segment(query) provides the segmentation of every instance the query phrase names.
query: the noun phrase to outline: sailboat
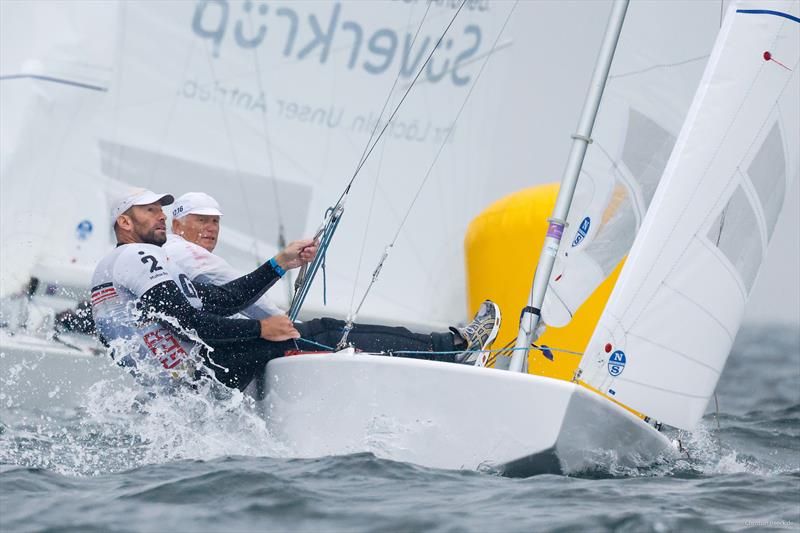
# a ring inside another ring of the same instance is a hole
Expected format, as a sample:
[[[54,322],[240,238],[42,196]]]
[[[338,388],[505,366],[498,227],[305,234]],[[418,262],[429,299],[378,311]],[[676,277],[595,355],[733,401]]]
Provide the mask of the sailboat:
[[[244,272],[276,252],[282,239],[313,234],[378,121],[388,91],[393,106],[458,6],[435,3],[264,2],[266,9],[235,1],[126,2],[48,2],[3,4],[0,82],[2,164],[0,297],[20,307],[28,301],[23,292],[32,276],[41,281],[31,301],[45,313],[32,312],[28,328],[15,328],[10,308],[1,312],[9,327],[0,327],[0,372],[13,399],[36,390],[39,405],[69,405],[80,398],[83,385],[105,378],[110,362],[87,349],[74,349],[52,338],[51,316],[87,297],[89,274],[113,241],[106,217],[108,200],[131,185],[174,191],[203,190],[218,198],[226,214],[217,252]],[[584,5],[587,20],[575,21],[569,6],[556,3],[520,3],[504,33],[499,31],[512,5],[469,1],[418,82],[380,145],[362,169],[362,186],[356,187],[326,265],[327,292],[319,282],[312,289],[300,316],[347,316],[353,287],[362,289],[367,268],[358,269],[359,259],[380,255],[448,128],[456,126],[415,210],[435,215],[410,217],[391,260],[361,313],[360,320],[437,329],[466,321],[462,239],[468,223],[492,199],[530,184],[530,175],[555,175],[560,165],[559,131],[566,135],[594,55],[590,50],[603,30],[591,20],[605,12],[602,2]],[[531,51],[549,44],[563,50],[571,69]],[[56,353],[77,361],[44,373]],[[457,123],[454,100],[462,100],[473,85],[474,92]],[[273,299],[289,308],[286,287],[275,287]],[[528,151],[531,137],[543,151],[538,155]],[[506,152],[482,149],[494,143],[505,145]],[[484,61],[488,68],[476,84],[477,73]],[[568,25],[575,30],[567,35],[554,29]],[[82,339],[59,336],[74,345]]]
[[[291,237],[312,233],[379,118],[383,96],[398,69],[400,86],[406,83],[456,7],[394,2],[386,5],[329,3],[273,4],[202,1],[194,2],[108,4],[103,14],[76,3],[37,3],[36,10],[67,10],[66,16],[34,19],[59,21],[67,28],[49,28],[68,43],[52,43],[59,54],[81,47],[101,56],[55,63],[24,64],[25,81],[59,107],[54,88],[82,88],[99,99],[89,121],[64,121],[65,127],[92,122],[71,139],[100,154],[73,158],[93,165],[67,183],[81,181],[95,194],[92,236],[111,246],[102,195],[113,196],[115,186],[157,184],[177,192],[202,188],[219,198],[226,213],[220,253],[244,270],[277,250],[281,226]],[[511,23],[518,31],[491,44],[511,5],[471,1],[454,26],[455,36],[402,108],[399,125],[364,168],[375,177],[372,187],[358,188],[327,259],[328,291],[316,284],[305,307],[305,316],[346,315],[351,305],[351,292],[334,289],[360,283],[357,257],[379,254],[410,200],[409,177],[422,175],[456,115],[454,97],[464,97],[485,58],[489,67],[447,146],[466,157],[444,157],[434,172],[439,195],[423,195],[418,210],[437,216],[412,217],[400,243],[412,252],[395,254],[360,319],[438,327],[464,321],[461,243],[466,226],[488,200],[528,185],[527,174],[554,175],[564,156],[556,141],[573,91],[577,100],[591,68],[575,68],[592,60],[601,29],[579,19],[564,4],[522,3]],[[574,470],[592,462],[586,450],[614,453],[625,460],[654,456],[670,448],[670,442],[641,417],[645,415],[670,424],[671,418],[628,399],[626,390],[596,382],[583,362],[580,383],[504,371],[344,353],[283,359],[270,365],[264,380],[270,391],[262,405],[270,426],[302,456],[371,451],[389,458],[445,468],[496,468],[508,474]],[[714,32],[690,31],[673,59],[640,68],[675,72],[682,60],[695,67],[704,63]],[[567,310],[544,302],[545,317],[571,313],[598,277],[575,276],[583,287],[572,300],[563,295],[567,276],[554,283],[550,287]],[[11,270],[3,264],[3,287],[21,287],[47,254],[37,252]],[[34,349],[46,367],[58,344],[41,338]],[[692,22],[716,17],[717,7],[691,2],[675,7],[703,10]],[[43,228],[44,242],[55,224],[73,232],[60,243],[72,242],[80,219],[69,219]],[[588,21],[604,15],[607,4],[592,2],[582,6]],[[687,110],[675,103],[676,112],[664,121],[678,133]],[[615,341],[627,357],[618,381],[634,374],[631,350]],[[45,379],[44,402],[68,402],[51,384]],[[0,338],[4,354],[27,335]],[[5,169],[3,185],[36,179],[27,171],[8,181]],[[557,56],[531,57],[530,49],[558,49]],[[772,49],[771,66],[792,64]],[[65,151],[49,159],[54,178]],[[796,167],[786,148],[787,184]],[[564,228],[572,244],[579,222]],[[596,238],[597,223],[586,232],[585,244]],[[624,95],[647,99],[647,92],[631,90]],[[91,70],[76,77],[76,67],[88,64]],[[109,361],[89,367],[116,370]],[[685,24],[679,12],[665,18]],[[12,252],[31,250],[22,241]],[[604,197],[592,209],[607,209]],[[64,205],[86,205],[77,197]],[[10,248],[3,233],[4,260]],[[566,37],[559,27],[576,29]],[[343,239],[348,232],[365,238]],[[596,176],[606,171],[583,168]],[[615,251],[617,261],[629,250]],[[458,176],[458,186],[444,179]],[[522,123],[530,136],[519,135]]]
[[[598,455],[611,454],[620,465],[653,460],[670,449],[670,443],[651,420],[684,430],[695,429],[716,386],[744,312],[745,305],[784,200],[784,192],[797,172],[800,120],[797,113],[800,58],[800,15],[796,2],[742,2],[730,6],[689,111],[620,276],[571,382],[522,373],[524,358],[515,353],[508,371],[354,353],[352,349],[323,355],[289,357],[270,362],[266,371],[265,415],[275,433],[303,456],[360,452],[385,433],[392,437],[378,446],[378,454],[431,467],[476,469],[487,467],[511,476],[548,472],[569,473],[591,467]],[[575,240],[561,240],[564,222],[558,215],[552,217],[538,271],[520,326],[520,335],[529,346],[559,244],[570,246]],[[626,2],[616,4],[609,32],[624,14]],[[578,131],[576,142],[587,142],[587,131]],[[568,168],[564,180],[577,178],[576,170]]]

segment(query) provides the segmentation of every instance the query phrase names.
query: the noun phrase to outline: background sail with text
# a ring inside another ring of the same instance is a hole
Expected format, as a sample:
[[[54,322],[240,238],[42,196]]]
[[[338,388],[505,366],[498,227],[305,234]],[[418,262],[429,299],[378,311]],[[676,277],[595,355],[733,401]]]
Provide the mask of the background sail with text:
[[[166,184],[176,193],[201,189],[220,199],[225,216],[219,251],[243,269],[275,252],[278,226],[283,222],[288,239],[311,235],[354,171],[398,71],[402,72],[387,109],[392,109],[457,8],[457,3],[353,2],[252,3],[224,2],[133,2],[125,3],[120,19],[116,76],[112,88],[115,118],[103,144],[104,171],[116,179],[151,186]],[[468,223],[484,206],[500,196],[557,175],[568,148],[569,123],[574,122],[594,58],[590,44],[597,41],[603,29],[589,21],[606,16],[608,3],[519,3],[453,131],[448,132],[513,4],[502,2],[467,2],[358,178],[327,259],[327,308],[323,307],[322,282],[318,279],[304,309],[308,316],[321,313],[345,316],[361,293],[385,247],[396,230],[443,140],[448,142],[359,318],[439,327],[466,320],[462,240]],[[551,47],[569,59],[570,70],[541,51]],[[586,22],[573,18],[576,6],[587,14]]]

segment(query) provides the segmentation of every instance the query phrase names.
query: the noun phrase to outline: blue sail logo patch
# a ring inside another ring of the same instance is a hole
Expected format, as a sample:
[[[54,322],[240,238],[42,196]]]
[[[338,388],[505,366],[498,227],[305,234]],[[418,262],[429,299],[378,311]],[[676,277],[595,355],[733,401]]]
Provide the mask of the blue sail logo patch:
[[[80,221],[75,230],[76,232],[76,238],[80,240],[84,240],[88,239],[91,234],[93,230],[93,225],[91,221],[87,219]]]
[[[610,355],[608,362],[608,371],[611,376],[615,377],[620,375],[624,369],[626,362],[626,357],[623,351],[617,350]]]
[[[585,217],[582,221],[579,227],[577,234],[574,239],[571,246],[575,247],[581,243],[585,238],[588,233],[591,223],[590,217]]]

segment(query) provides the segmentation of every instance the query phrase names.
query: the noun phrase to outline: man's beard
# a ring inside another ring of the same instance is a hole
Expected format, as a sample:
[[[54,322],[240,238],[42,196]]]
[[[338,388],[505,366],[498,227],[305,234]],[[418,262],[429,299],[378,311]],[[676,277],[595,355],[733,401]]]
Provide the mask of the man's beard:
[[[161,236],[157,235],[155,229],[151,229],[148,233],[144,235],[140,235],[142,242],[158,246],[162,246],[166,241],[166,232]]]

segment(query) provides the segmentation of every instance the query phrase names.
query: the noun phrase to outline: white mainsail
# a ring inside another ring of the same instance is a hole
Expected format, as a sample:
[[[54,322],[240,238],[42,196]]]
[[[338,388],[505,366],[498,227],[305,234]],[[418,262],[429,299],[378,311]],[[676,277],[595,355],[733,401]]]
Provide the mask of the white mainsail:
[[[701,417],[718,380],[741,322],[746,302],[784,202],[786,190],[797,175],[800,132],[798,70],[800,66],[800,16],[797,1],[745,2],[732,6],[723,25],[688,116],[648,212],[611,297],[581,361],[579,378],[587,385],[639,411],[679,428],[692,429]]]
[[[549,283],[542,311],[544,322],[557,328],[566,325],[580,306],[609,275],[629,251],[658,184],[690,105],[721,23],[719,5],[709,2],[632,2],[629,8],[593,133],[593,142],[588,148],[565,232]]]

